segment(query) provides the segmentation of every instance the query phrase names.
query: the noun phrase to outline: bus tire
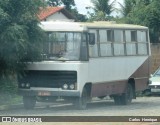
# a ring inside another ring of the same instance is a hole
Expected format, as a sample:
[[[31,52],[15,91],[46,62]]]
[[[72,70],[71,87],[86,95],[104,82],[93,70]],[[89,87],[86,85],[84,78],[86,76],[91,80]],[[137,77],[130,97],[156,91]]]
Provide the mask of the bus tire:
[[[121,103],[122,105],[126,105],[131,104],[133,97],[133,88],[131,84],[128,84],[126,89],[126,93],[123,93],[121,96]]]
[[[33,109],[35,107],[36,101],[36,97],[34,96],[23,96],[23,100],[24,108],[27,109]]]
[[[97,98],[102,99],[103,99],[107,96],[100,96]]]
[[[79,97],[76,99],[76,103],[75,104],[76,108],[78,108],[80,110],[85,110],[87,106],[88,99],[88,95],[87,90],[84,86],[81,97]]]
[[[117,96],[113,96],[114,101],[115,105],[121,105],[121,96],[115,95]]]

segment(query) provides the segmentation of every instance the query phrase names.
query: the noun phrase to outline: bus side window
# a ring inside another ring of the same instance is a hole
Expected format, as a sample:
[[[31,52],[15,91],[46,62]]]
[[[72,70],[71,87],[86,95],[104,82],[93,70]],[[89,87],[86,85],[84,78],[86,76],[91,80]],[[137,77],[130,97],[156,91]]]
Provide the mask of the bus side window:
[[[101,56],[112,56],[113,55],[112,52],[112,31],[108,29],[101,29],[99,30],[100,42],[100,48]]]
[[[91,29],[89,32],[90,35],[89,36],[91,41],[93,42],[94,39],[94,44],[92,43],[93,44],[89,44],[89,57],[98,57],[98,48],[97,35],[97,30],[95,29]],[[91,34],[92,34],[92,35],[91,36]],[[92,38],[91,39],[91,37],[92,37]]]
[[[123,30],[114,30],[114,55],[119,56],[123,56],[125,54],[124,41],[123,34]]]
[[[95,34],[93,33],[89,33],[89,44],[91,45],[95,45]]]
[[[125,33],[126,45],[126,51],[127,55],[136,55],[136,50],[137,38],[136,31],[126,30],[125,29]]]
[[[146,31],[137,31],[137,35],[138,49],[138,54],[141,55],[146,55],[147,53],[147,35]]]

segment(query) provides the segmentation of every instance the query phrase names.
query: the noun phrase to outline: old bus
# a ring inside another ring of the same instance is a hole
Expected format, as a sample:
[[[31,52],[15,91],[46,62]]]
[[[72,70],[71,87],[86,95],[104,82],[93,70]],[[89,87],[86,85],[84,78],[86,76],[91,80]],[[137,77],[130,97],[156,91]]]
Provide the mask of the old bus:
[[[65,22],[41,22],[41,28],[47,33],[47,38],[44,42],[42,55],[43,57],[42,61],[30,63],[29,62],[24,77],[19,79],[19,92],[23,97],[24,107],[28,109],[34,108],[37,100],[53,100],[60,97],[61,98],[70,100],[80,109],[85,109],[92,97],[97,97],[102,98],[106,96],[111,96],[114,100],[115,104],[122,105],[130,104],[132,100],[136,98],[136,92],[142,91],[146,89],[148,85],[149,71],[149,58],[151,54],[150,49],[149,31],[147,27],[135,25],[122,24],[118,24],[111,22],[97,22],[87,23]]]

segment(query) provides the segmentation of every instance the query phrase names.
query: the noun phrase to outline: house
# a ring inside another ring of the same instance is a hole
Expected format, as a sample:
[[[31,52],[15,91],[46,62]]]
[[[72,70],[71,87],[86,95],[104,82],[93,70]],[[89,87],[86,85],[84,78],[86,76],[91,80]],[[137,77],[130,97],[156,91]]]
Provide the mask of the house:
[[[44,9],[41,9],[41,11],[39,15],[38,14],[38,18],[41,20],[39,21],[53,21],[57,20],[70,21],[75,21],[75,17],[63,7],[48,7]]]

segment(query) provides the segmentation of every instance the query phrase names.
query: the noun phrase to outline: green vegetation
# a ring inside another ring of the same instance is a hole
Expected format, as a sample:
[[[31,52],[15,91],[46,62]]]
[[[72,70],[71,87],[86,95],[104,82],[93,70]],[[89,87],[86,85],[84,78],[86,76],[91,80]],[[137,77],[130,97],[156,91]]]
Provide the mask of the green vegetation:
[[[73,16],[74,14],[74,16],[76,20],[76,21],[83,22],[87,21],[87,17],[84,15],[79,13],[77,10],[74,0],[47,0],[47,5],[50,6],[58,6],[65,5],[66,10],[68,10]]]
[[[20,103],[22,102],[22,97],[17,95],[17,81],[15,77],[4,77],[6,78],[1,78],[0,81],[0,105],[8,105]]]
[[[25,63],[21,62],[27,61],[31,61],[40,59],[40,44],[43,40],[43,31],[39,28],[38,24],[39,22],[37,17],[37,13],[39,12],[40,7],[44,7],[44,3],[39,0],[1,0],[0,3],[0,95],[1,103],[5,102],[11,98],[15,94],[17,86],[16,81],[16,76],[21,72],[22,72],[25,67]]]
[[[125,0],[125,4],[122,6],[122,10],[123,18],[118,19],[118,21],[122,23],[135,24],[141,25],[149,27],[150,31],[150,34],[151,42],[155,42],[153,43],[159,42],[160,26],[160,8],[159,9],[160,4],[158,0]]]
[[[113,18],[110,16],[113,11],[115,10],[114,6],[115,4],[115,0],[111,3],[110,4],[110,0],[91,0],[94,6],[92,9],[94,10],[94,13],[91,13],[89,19],[89,21],[105,21],[110,20]]]
[[[88,21],[105,21],[107,20],[112,21],[116,21],[119,23],[136,24],[145,26],[149,27],[150,31],[151,42],[157,43],[155,42],[160,42],[159,38],[160,30],[160,10],[159,5],[160,7],[160,2],[157,0],[124,0],[124,3],[122,4],[119,3],[121,9],[119,10],[113,6],[115,6],[115,2],[114,0],[111,4],[111,0],[92,0],[94,7],[92,8],[94,11],[94,13],[89,13],[89,17]],[[111,13],[116,11],[120,11],[122,16],[123,17],[115,17],[111,16]]]

